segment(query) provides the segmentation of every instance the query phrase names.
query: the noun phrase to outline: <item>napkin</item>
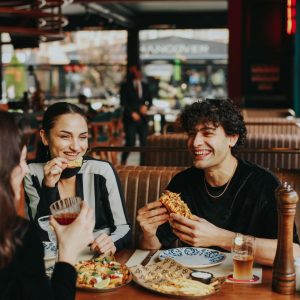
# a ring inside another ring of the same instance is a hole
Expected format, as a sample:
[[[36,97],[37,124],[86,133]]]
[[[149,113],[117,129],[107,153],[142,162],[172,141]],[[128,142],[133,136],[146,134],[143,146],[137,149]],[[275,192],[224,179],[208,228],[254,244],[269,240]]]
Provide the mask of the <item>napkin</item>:
[[[145,250],[137,249],[132,255],[126,263],[125,265],[128,267],[132,267],[137,265],[141,263],[148,255],[150,252],[149,250]],[[157,252],[156,254],[153,256],[156,256]],[[150,259],[150,261],[149,264],[151,261]],[[153,257],[152,258],[153,260]]]

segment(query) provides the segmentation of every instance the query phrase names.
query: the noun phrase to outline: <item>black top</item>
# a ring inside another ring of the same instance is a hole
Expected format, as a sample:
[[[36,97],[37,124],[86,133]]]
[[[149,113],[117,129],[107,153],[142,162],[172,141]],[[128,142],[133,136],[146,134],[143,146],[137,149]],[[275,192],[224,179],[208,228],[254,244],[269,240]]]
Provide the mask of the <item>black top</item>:
[[[169,191],[180,193],[182,198],[191,210],[193,214],[205,219],[218,227],[226,229],[231,231],[254,236],[260,238],[277,239],[277,209],[274,191],[280,183],[273,173],[263,168],[249,162],[242,160],[238,160],[238,165],[235,173],[227,189],[223,195],[218,198],[214,198],[208,195],[204,185],[204,171],[193,167],[176,174],[167,187]],[[172,232],[169,223],[165,223],[158,228],[157,235],[163,246],[168,247],[178,238]],[[211,195],[220,195],[226,186],[215,188],[207,186]],[[294,233],[294,242],[299,243],[297,232],[295,226]]]
[[[67,263],[62,262],[56,263],[51,281],[48,278],[45,273],[43,246],[39,237],[34,228],[28,222],[24,220],[22,225],[22,229],[17,232],[22,241],[22,245],[17,248],[12,261],[4,268],[0,270],[0,299],[3,300],[58,300],[68,300],[75,299],[76,272],[74,267]]]

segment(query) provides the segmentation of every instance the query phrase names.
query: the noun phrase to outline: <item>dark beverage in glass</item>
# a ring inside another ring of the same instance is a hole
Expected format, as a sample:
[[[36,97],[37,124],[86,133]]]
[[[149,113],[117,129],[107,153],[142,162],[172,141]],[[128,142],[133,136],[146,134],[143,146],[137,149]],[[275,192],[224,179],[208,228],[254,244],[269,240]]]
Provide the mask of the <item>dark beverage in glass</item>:
[[[57,215],[54,216],[57,222],[62,225],[68,225],[72,223],[76,218],[78,215],[78,213],[66,213]]]

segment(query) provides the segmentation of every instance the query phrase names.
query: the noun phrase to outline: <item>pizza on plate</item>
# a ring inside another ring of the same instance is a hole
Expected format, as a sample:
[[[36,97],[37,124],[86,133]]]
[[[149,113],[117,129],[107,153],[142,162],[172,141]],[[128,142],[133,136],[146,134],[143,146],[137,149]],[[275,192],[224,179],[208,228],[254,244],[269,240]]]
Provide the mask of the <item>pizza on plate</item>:
[[[173,213],[181,215],[185,217],[189,218],[193,215],[192,214],[186,203],[182,200],[179,193],[176,193],[166,190],[159,199],[167,209],[169,213]]]
[[[121,264],[110,257],[100,257],[85,261],[81,261],[75,265],[78,274],[77,281],[77,286],[83,288],[87,288],[106,289],[115,288],[119,286],[123,285],[129,282],[131,274],[125,265]]]

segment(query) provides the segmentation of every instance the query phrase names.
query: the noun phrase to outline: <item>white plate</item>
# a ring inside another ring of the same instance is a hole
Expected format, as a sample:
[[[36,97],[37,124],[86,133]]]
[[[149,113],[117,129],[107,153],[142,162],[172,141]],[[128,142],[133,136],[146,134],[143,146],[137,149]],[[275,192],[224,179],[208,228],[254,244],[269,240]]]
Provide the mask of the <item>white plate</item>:
[[[55,259],[57,254],[57,247],[55,243],[46,241],[43,241],[44,253],[44,260],[48,260]]]
[[[169,257],[173,259],[177,262],[186,267],[191,268],[202,268],[214,266],[220,264],[225,260],[226,256],[219,251],[211,249],[204,248],[186,247],[176,248],[161,251],[158,257],[161,261],[167,257]]]

